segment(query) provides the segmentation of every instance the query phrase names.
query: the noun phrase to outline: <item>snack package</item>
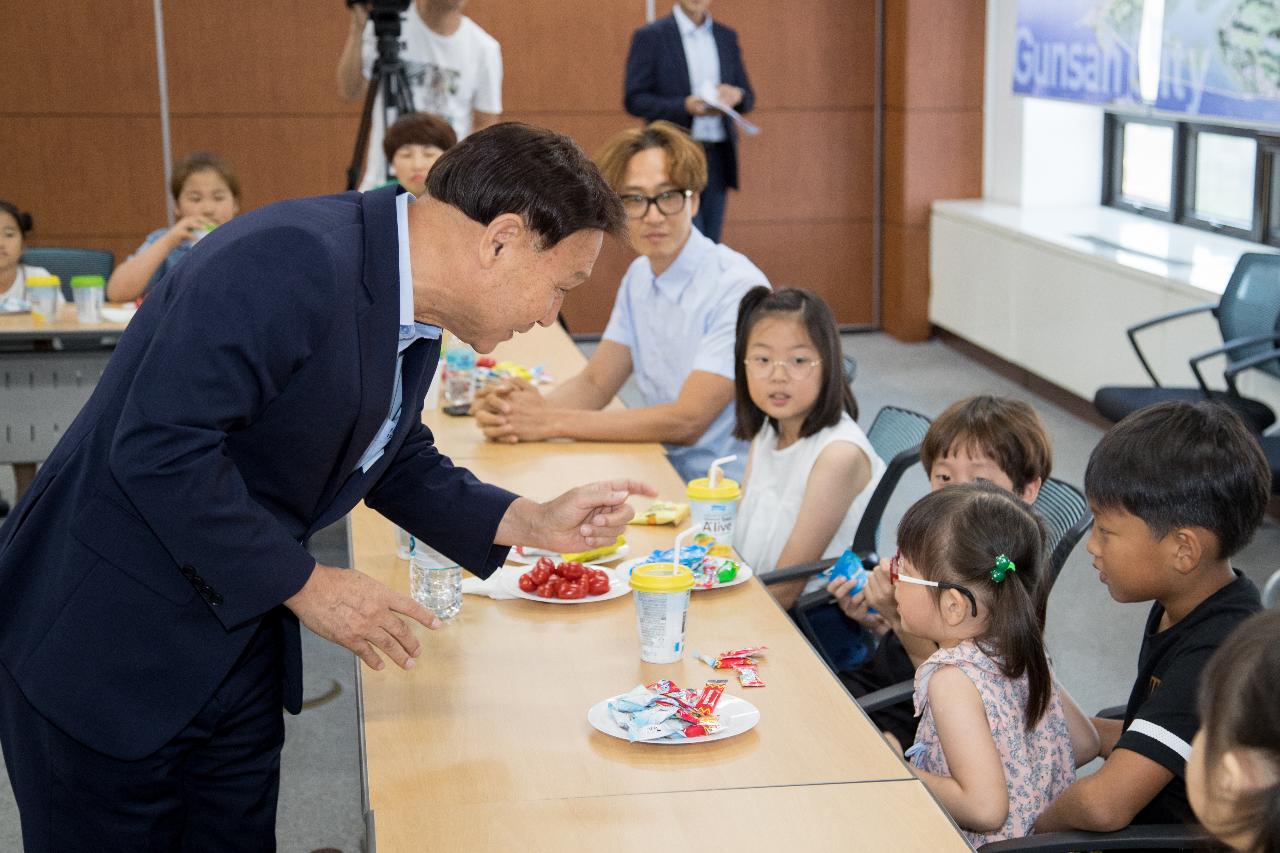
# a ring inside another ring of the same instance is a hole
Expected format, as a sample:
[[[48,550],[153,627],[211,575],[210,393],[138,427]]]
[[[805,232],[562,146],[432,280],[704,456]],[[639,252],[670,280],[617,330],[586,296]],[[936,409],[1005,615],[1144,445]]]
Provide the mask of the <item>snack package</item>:
[[[616,552],[626,544],[625,538],[620,534],[613,544],[581,552],[571,553],[566,553],[561,555],[564,562],[585,562],[603,557]]]
[[[854,586],[850,591],[851,595],[861,591],[866,584],[868,573],[860,558],[849,549],[846,550],[834,565],[820,574],[825,585],[836,579],[848,580],[852,578],[855,582]]]
[[[737,669],[740,685],[744,687],[763,687],[765,684],[758,674],[758,668],[754,665],[738,666]]]
[[[689,505],[685,503],[679,503],[659,500],[654,502],[645,510],[636,514],[629,524],[638,525],[647,525],[680,524],[689,515]]]
[[[694,656],[715,669],[732,669],[737,672],[740,684],[744,687],[762,687],[766,685],[759,676],[758,667],[759,660],[764,657],[767,646],[761,646],[726,651],[714,656],[706,655],[695,651]]]
[[[616,724],[627,732],[629,741],[633,743],[664,739],[680,739],[703,736],[719,731],[722,727],[714,713],[727,682],[723,679],[714,679],[707,682],[701,690],[682,689],[668,679],[645,686],[639,686],[609,702],[608,709]]]

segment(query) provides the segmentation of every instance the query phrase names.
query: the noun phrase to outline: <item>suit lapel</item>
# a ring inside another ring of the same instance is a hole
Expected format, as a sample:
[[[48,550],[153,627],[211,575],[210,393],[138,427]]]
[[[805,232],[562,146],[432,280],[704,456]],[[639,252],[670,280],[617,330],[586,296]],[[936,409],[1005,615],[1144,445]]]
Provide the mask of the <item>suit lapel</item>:
[[[329,491],[321,506],[326,506],[354,469],[388,415],[394,379],[398,339],[399,311],[398,248],[394,200],[395,192],[389,188],[363,194],[364,228],[364,285],[367,302],[357,316],[356,327],[360,360],[361,406],[342,460],[334,472]]]
[[[687,96],[692,94],[689,71],[682,40],[677,22],[673,14],[664,18],[667,44],[667,51],[671,58],[670,68],[677,76],[679,89]]]

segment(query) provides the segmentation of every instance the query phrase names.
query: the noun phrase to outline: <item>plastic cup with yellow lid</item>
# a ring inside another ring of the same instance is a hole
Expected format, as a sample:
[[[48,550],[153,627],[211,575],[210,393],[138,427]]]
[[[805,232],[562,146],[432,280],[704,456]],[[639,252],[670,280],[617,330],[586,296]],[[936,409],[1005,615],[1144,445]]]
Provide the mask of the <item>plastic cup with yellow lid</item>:
[[[46,323],[53,322],[56,317],[57,303],[60,285],[60,280],[58,276],[51,275],[29,276],[25,281],[26,299],[30,303],[33,319],[38,323]]]

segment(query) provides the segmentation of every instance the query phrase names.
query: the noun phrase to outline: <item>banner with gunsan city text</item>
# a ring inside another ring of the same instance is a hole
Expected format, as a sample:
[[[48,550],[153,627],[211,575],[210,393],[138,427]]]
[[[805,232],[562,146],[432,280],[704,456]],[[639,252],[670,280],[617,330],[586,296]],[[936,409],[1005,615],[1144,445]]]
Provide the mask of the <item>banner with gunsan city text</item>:
[[[1013,67],[1013,91],[1017,94],[1123,107],[1141,105],[1138,72],[1138,40],[1142,22],[1143,0],[1019,0],[1016,40]]]
[[[1280,126],[1280,0],[1165,0],[1162,41],[1160,85],[1155,108],[1193,117],[1224,118]]]

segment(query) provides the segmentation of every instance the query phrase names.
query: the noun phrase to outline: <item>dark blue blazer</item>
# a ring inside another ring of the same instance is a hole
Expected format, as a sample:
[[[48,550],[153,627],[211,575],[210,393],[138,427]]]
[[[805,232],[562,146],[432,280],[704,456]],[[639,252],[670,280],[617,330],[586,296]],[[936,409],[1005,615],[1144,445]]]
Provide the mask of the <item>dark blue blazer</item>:
[[[90,747],[125,760],[146,756],[175,736],[211,697],[263,617],[278,609],[285,621],[285,707],[296,713],[301,701],[301,656],[296,616],[279,605],[302,587],[315,563],[302,544],[361,500],[462,564],[485,575],[505,559],[506,549],[492,545],[497,526],[514,495],[479,482],[441,454],[421,421],[421,407],[439,355],[438,341],[417,341],[404,354],[404,410],[387,450],[366,474],[356,464],[388,414],[397,355],[399,308],[394,188],[379,191],[282,202],[236,218],[203,240],[148,298],[128,327],[91,398],[0,530],[0,660],[35,708],[53,723]]]
[[[627,112],[648,121],[663,119],[691,129],[693,117],[685,109],[685,99],[692,94],[687,63],[678,26],[672,13],[637,30],[633,35],[626,63],[624,91],[624,105]],[[754,94],[743,62],[736,32],[712,19],[712,32],[719,58],[721,82],[743,89],[743,100],[736,110],[741,113],[748,113],[754,106]],[[726,175],[726,186],[738,188],[737,131],[731,120],[721,115],[730,144]]]

